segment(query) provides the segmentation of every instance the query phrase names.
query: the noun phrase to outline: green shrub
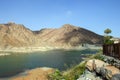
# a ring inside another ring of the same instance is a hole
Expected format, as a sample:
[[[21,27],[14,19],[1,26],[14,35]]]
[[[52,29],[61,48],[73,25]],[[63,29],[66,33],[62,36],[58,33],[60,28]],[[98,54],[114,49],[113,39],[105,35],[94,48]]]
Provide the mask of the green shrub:
[[[51,74],[48,76],[49,80],[64,80],[64,78],[62,74],[59,70],[57,70],[52,74]]]
[[[75,66],[62,74],[65,74],[63,75],[65,79],[66,80],[74,80],[78,79],[81,74],[83,74],[83,73],[85,70],[85,66],[86,62],[84,62],[80,64],[76,66]]]
[[[52,75],[51,73],[48,77],[49,80],[74,80],[78,79],[81,74],[83,74],[83,73],[85,70],[85,66],[86,62],[82,62],[84,63],[81,63],[78,65],[71,68],[70,69],[63,72],[61,72],[58,70],[56,70]]]
[[[99,51],[99,52],[87,58],[90,59],[98,59],[103,61],[104,58],[102,56],[102,50]]]

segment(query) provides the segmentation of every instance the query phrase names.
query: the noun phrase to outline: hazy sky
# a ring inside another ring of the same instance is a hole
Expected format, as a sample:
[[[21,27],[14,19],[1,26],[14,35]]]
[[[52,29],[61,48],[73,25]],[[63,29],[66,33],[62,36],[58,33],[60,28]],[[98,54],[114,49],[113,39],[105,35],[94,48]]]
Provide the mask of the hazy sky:
[[[32,30],[39,30],[42,28],[58,28],[62,26],[64,24],[70,24],[88,29],[97,33],[103,35],[106,28],[110,28],[112,30],[112,34],[111,35],[118,37],[120,37],[120,0],[0,0],[0,23],[6,23],[11,21],[16,23],[19,24],[24,24],[26,27],[31,29]]]

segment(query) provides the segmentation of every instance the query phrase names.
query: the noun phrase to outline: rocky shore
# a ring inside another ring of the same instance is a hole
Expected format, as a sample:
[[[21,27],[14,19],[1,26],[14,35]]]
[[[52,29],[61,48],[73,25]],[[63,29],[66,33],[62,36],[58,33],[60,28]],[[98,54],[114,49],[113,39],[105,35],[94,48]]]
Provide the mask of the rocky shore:
[[[120,62],[120,60],[116,59],[115,58],[103,55],[101,57],[102,60],[95,59],[91,59],[87,61],[86,65],[86,69],[84,73],[83,72],[83,76],[82,74],[77,80],[120,80],[120,66],[118,66]]]

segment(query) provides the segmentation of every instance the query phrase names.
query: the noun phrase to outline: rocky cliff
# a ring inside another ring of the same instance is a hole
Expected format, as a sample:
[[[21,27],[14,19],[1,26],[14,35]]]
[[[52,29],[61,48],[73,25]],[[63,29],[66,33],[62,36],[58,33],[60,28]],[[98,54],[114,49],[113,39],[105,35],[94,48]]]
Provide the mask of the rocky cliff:
[[[45,46],[60,47],[71,47],[78,46],[84,43],[95,44],[101,44],[103,39],[103,37],[91,31],[78,27],[68,24],[63,25],[61,28],[55,29],[42,29],[39,31],[33,31],[25,27],[24,25],[12,23],[8,23],[6,24],[0,24],[0,48],[5,48],[22,47],[42,47],[40,46],[45,47]]]

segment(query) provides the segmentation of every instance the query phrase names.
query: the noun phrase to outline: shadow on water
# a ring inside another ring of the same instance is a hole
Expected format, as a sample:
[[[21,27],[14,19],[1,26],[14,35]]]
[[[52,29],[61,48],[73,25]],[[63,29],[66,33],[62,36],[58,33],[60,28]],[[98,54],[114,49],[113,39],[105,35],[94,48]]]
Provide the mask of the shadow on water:
[[[36,52],[29,54],[14,54],[6,56],[0,56],[0,78],[6,77],[10,77],[18,74],[19,73],[23,72],[23,71],[39,67],[50,67],[55,68],[61,70],[65,70],[71,66],[72,65],[74,65],[80,63],[82,61],[82,57],[86,57],[87,56],[82,54],[94,54],[98,51],[96,50],[80,50],[82,51],[76,50],[69,50],[71,51],[65,50],[53,50],[53,51],[37,52]]]

